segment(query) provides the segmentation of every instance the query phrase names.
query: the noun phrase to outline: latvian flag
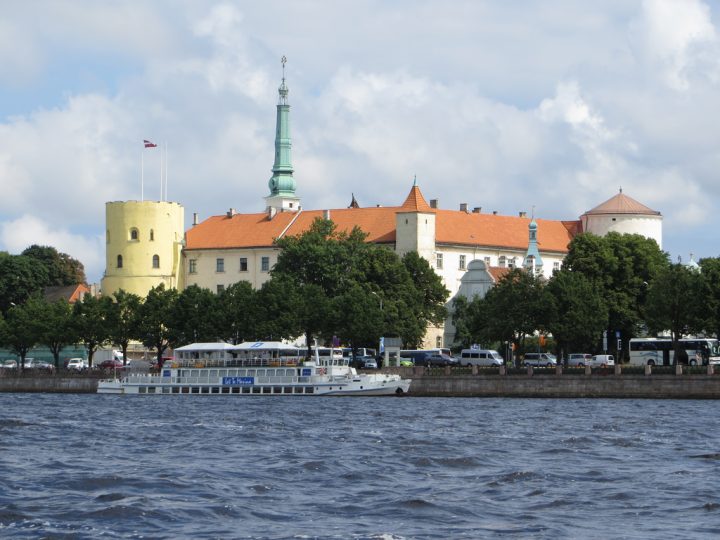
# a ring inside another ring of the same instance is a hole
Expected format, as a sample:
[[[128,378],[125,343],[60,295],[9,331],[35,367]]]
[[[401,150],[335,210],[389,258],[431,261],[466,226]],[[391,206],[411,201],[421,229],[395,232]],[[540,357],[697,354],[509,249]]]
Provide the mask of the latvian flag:
[[[152,148],[157,147],[157,144],[150,142],[152,141],[144,140],[144,147],[147,148]]]

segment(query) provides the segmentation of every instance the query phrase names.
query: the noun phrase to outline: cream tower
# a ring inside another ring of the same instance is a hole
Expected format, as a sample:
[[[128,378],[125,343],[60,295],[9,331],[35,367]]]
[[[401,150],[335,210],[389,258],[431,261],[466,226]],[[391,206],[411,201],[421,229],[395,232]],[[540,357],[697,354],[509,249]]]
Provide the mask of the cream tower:
[[[120,289],[145,297],[151,288],[162,283],[168,288],[182,289],[181,255],[184,235],[184,209],[180,204],[172,202],[142,201],[106,202],[106,268],[101,286],[103,295],[111,295]]]

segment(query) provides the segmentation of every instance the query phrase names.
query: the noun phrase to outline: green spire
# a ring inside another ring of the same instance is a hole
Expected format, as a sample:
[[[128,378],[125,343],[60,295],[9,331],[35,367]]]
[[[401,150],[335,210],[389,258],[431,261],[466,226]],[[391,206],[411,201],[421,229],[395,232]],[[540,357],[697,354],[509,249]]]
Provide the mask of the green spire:
[[[287,60],[284,55],[281,60],[283,72],[282,82],[278,90],[279,98],[277,109],[275,148],[275,156],[273,168],[273,175],[269,182],[270,196],[287,196],[294,197],[296,184],[293,175],[293,168],[291,162],[291,145],[290,132],[288,95],[289,91],[285,82],[285,65]]]

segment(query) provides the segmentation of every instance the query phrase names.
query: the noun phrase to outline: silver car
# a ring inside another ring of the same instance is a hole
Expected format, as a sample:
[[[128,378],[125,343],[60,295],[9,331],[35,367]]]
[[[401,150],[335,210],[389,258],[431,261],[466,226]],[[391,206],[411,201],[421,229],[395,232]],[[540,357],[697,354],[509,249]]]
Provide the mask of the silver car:
[[[583,367],[590,364],[591,358],[592,360],[592,355],[585,353],[571,353],[568,357],[568,367]]]

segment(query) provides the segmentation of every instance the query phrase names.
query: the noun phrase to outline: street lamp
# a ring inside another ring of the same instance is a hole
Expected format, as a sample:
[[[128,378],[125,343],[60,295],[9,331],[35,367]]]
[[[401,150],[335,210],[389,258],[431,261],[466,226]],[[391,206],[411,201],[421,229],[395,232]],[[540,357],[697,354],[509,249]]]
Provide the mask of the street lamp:
[[[382,298],[379,294],[374,291],[370,291],[371,293],[377,297],[378,297],[381,311],[383,310],[383,302]]]

